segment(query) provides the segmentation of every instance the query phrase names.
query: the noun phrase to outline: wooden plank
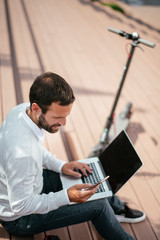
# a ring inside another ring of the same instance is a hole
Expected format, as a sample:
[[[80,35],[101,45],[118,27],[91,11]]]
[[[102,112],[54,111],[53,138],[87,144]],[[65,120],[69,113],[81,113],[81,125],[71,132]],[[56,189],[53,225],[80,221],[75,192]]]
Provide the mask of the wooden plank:
[[[67,227],[63,227],[65,228],[54,229],[56,230],[47,231],[48,236],[49,235],[53,235],[58,236],[61,240],[65,239],[66,240],[70,240],[70,237],[69,232]]]
[[[78,224],[71,226],[68,227],[70,232],[71,239],[75,239],[80,240],[82,239],[87,240],[91,240],[92,238],[92,236],[90,232],[89,228],[88,228],[86,223],[82,223],[84,224]]]
[[[93,222],[88,222],[89,226],[90,227],[93,239],[94,240],[103,240],[103,239],[99,234],[92,223]]]
[[[41,71],[34,47],[32,39],[25,16],[23,8],[21,1],[9,1],[9,5],[11,21],[12,23],[13,37],[15,48],[16,57],[17,61],[18,69],[17,69],[20,80],[20,89],[22,97],[21,101],[24,102],[28,102],[28,95],[29,89],[31,85],[35,76],[39,75]],[[17,10],[19,13],[18,17],[17,15]]]
[[[1,110],[2,112],[1,117],[4,119],[7,114],[16,104],[16,99],[14,85],[14,81],[12,68],[11,55],[9,43],[9,39],[8,32],[6,16],[4,1],[1,1],[0,16],[1,29],[0,40],[1,40],[0,49],[1,62],[0,66],[1,82],[1,95],[3,99],[1,103]]]
[[[131,183],[127,183],[123,189],[121,189],[118,195],[122,199],[126,202],[128,203],[128,205],[134,209],[138,209],[143,211],[145,212],[147,216],[146,220],[142,222],[137,224],[131,224],[131,226],[128,225],[130,224],[122,224],[122,225],[126,231],[128,231],[131,235],[139,236],[139,239],[143,239],[144,235],[145,235],[146,238],[144,239],[156,239],[156,238],[153,232],[153,228],[152,227],[149,219],[148,218],[149,215],[148,212],[145,207],[146,205],[146,203],[140,199],[143,199],[141,194],[140,196],[140,194],[137,196],[138,193],[134,187],[135,183],[135,180],[133,186]],[[144,180],[142,185],[142,183],[139,183],[139,187],[140,186],[146,185],[145,184]],[[141,230],[144,229],[145,233]],[[130,232],[133,231],[133,233]],[[139,226],[140,223],[140,227]],[[137,185],[136,186],[137,188]],[[153,214],[154,216],[154,213]]]
[[[0,225],[0,239],[3,240],[7,240],[8,239],[9,240],[10,238],[10,237],[7,231],[3,228],[1,224]]]
[[[44,238],[44,233],[39,233],[41,234],[35,234],[34,236],[34,240],[43,240]]]

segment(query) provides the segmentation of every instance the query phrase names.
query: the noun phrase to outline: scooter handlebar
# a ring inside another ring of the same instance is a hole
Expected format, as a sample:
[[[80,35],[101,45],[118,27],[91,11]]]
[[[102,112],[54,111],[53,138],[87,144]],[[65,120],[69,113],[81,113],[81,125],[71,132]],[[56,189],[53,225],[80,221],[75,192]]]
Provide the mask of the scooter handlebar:
[[[149,41],[139,38],[138,41],[139,42],[145,45],[153,48],[154,46],[155,48],[155,43],[153,43]]]
[[[126,37],[128,39],[137,40],[138,42],[150,47],[153,47],[151,48],[155,47],[155,43],[153,43],[147,40],[145,40],[141,38],[139,38],[139,34],[135,32],[131,34],[129,33],[124,32],[126,31],[119,30],[112,27],[109,27],[108,30],[114,33],[118,34],[123,37]]]
[[[117,34],[121,34],[123,32],[120,30],[118,30],[112,27],[109,27],[108,30],[112,32]]]

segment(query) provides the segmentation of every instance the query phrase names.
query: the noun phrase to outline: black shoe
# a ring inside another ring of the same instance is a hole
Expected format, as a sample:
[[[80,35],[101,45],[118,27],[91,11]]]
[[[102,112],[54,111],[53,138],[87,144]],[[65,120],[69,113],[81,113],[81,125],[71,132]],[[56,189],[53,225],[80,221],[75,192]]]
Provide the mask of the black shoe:
[[[146,214],[138,210],[130,209],[125,203],[123,208],[124,209],[122,209],[115,213],[116,217],[119,222],[132,223],[136,223],[140,222],[144,220],[146,216],[144,215]]]

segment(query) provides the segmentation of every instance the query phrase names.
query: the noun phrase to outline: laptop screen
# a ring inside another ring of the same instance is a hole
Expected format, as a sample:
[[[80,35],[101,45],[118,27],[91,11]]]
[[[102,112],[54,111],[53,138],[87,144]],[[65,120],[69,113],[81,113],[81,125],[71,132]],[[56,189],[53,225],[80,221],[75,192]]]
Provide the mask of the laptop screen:
[[[125,131],[122,131],[109,145],[99,157],[100,160],[106,175],[109,175],[110,177],[108,180],[110,184],[113,194],[115,194],[130,178],[142,165],[142,163],[131,142]]]

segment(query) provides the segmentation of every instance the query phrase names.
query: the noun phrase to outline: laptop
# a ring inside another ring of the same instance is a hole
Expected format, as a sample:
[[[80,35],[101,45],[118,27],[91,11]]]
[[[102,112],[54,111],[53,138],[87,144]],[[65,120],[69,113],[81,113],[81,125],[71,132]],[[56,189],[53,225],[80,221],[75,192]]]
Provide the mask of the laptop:
[[[69,176],[62,174],[60,175],[62,183],[64,189],[67,189],[72,186],[76,184],[80,184],[90,182],[94,184],[101,180],[109,175],[108,180],[102,183],[99,187],[97,191],[92,197],[88,199],[88,201],[95,200],[111,196],[118,192],[121,187],[133,176],[142,165],[142,162],[125,130],[124,130],[118,134],[118,135],[107,147],[100,155],[99,157],[95,157],[81,160],[77,160],[80,162],[84,162],[90,165],[93,170],[93,174],[88,174],[87,177],[83,176],[79,179]]]

